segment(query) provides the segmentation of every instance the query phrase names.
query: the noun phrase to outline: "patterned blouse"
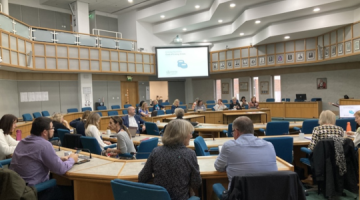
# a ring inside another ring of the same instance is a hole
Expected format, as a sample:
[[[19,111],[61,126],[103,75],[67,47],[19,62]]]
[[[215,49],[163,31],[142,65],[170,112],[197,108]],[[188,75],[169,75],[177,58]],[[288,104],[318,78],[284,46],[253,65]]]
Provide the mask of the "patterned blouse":
[[[344,131],[345,130],[341,127],[334,125],[322,125],[320,126],[314,127],[312,134],[312,139],[308,147],[311,150],[313,150],[318,142],[319,141],[323,139],[325,139],[335,137],[343,137]]]
[[[151,181],[152,177],[154,179],[153,183],[160,186],[164,187],[168,192],[172,200],[187,200],[189,196],[190,187],[196,190],[201,186],[201,178],[196,156],[195,151],[185,147],[184,145],[171,146],[167,146],[163,145],[155,148],[151,153],[144,167],[141,171],[138,176],[138,181],[145,183]]]

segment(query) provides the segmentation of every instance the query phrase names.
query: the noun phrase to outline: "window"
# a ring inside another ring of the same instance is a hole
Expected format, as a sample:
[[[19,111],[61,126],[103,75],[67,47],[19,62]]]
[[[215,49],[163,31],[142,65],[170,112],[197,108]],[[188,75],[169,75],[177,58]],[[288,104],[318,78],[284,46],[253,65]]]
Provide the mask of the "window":
[[[217,80],[216,81],[216,101],[215,101],[216,103],[218,99],[221,99],[221,80],[219,79]]]
[[[254,85],[253,90],[253,96],[255,96],[257,101],[260,101],[259,96],[259,91],[258,87],[259,89],[259,84],[258,77],[253,77],[253,87]]]
[[[233,78],[233,83],[234,93],[233,93],[236,98],[239,99],[239,80],[240,79],[236,78],[234,80]]]
[[[281,79],[280,75],[276,75],[278,76],[274,76],[274,93],[275,101],[277,102],[281,102]]]

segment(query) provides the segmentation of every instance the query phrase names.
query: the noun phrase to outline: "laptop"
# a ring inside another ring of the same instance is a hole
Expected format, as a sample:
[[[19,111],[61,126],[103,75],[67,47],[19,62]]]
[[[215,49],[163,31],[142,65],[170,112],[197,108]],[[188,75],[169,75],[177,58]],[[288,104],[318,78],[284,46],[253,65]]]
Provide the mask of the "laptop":
[[[157,116],[157,110],[153,110],[151,114],[151,117],[153,117]]]
[[[128,129],[132,137],[135,137],[136,135],[136,133],[138,129],[137,127],[129,127]]]

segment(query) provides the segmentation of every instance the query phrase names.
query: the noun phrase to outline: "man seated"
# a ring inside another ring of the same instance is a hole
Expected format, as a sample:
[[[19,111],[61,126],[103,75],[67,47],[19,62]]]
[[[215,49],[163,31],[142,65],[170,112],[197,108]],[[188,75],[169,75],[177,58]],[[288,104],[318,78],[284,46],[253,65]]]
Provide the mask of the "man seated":
[[[30,133],[31,135],[20,141],[13,155],[10,168],[19,174],[24,179],[27,184],[31,186],[47,181],[49,178],[49,172],[61,175],[65,174],[78,160],[78,155],[74,154],[64,157],[58,157],[52,145],[49,141],[54,136],[54,128],[50,118],[40,117],[34,120]],[[63,195],[67,196],[64,191],[57,186],[38,193],[38,199],[66,199]]]
[[[131,106],[129,107],[128,108],[128,115],[122,117],[124,125],[128,128],[130,127],[134,127],[138,128],[141,123],[142,125],[142,131],[143,133],[146,129],[145,126],[145,122],[140,116],[135,114],[135,108]],[[139,133],[139,130],[137,130],[137,133]]]
[[[254,136],[254,131],[253,124],[250,118],[242,116],[235,119],[232,126],[233,128],[233,132],[234,140],[227,141],[223,145],[221,151],[214,164],[216,170],[222,172],[226,170],[229,181],[229,189],[230,187],[232,178],[235,176],[240,176],[245,175],[249,173],[266,172],[276,171],[278,170],[276,162],[276,154],[272,143],[266,141],[261,139]]]

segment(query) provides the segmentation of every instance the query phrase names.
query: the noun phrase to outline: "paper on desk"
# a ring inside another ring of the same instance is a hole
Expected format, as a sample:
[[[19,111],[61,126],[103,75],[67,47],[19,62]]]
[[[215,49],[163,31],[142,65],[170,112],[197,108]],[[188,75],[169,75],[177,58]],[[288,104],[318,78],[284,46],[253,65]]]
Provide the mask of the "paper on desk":
[[[305,139],[312,140],[312,136],[306,136]]]

